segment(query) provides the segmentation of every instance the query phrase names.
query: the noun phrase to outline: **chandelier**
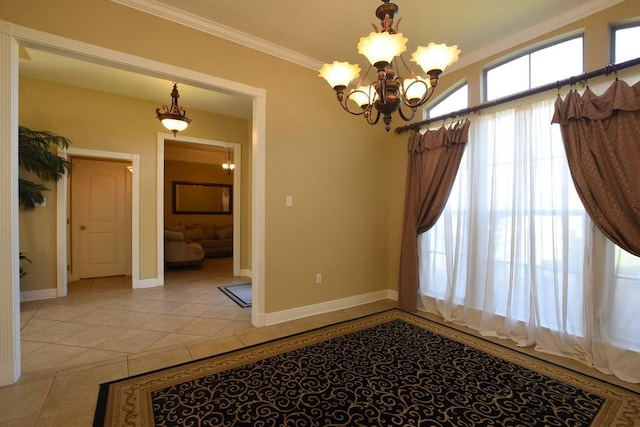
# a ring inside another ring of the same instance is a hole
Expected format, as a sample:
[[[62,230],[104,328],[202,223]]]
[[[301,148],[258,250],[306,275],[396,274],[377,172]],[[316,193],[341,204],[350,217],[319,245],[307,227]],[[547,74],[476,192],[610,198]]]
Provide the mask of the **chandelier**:
[[[233,172],[235,168],[235,164],[231,162],[231,152],[229,148],[228,150],[228,157],[227,162],[223,163],[222,165],[222,169],[228,173],[229,175]]]
[[[162,123],[164,127],[173,132],[174,136],[180,131],[184,131],[193,120],[186,115],[186,111],[181,107],[179,107],[178,102],[179,95],[176,82],[174,83],[171,95],[172,100],[170,108],[165,105],[156,109],[156,116]]]
[[[370,125],[376,125],[382,115],[386,131],[389,131],[393,113],[397,111],[405,122],[413,119],[418,108],[425,104],[432,96],[438,83],[439,77],[446,67],[457,61],[460,51],[456,45],[450,47],[443,44],[429,43],[427,47],[419,46],[412,56],[411,61],[416,62],[429,77],[425,78],[414,73],[408,66],[401,54],[407,50],[406,44],[408,40],[393,27],[393,21],[399,9],[397,5],[386,0],[382,0],[384,4],[376,8],[376,15],[381,21],[381,31],[373,24],[375,31],[359,39],[358,52],[366,56],[371,64],[365,74],[354,87],[347,91],[349,84],[358,78],[361,70],[359,66],[344,62],[335,61],[331,64],[323,64],[319,76],[325,78],[336,92],[337,99],[344,110],[353,115],[363,115]],[[364,81],[372,67],[377,71],[377,78],[371,83]],[[403,78],[398,71],[399,60],[408,73],[407,78]],[[353,101],[360,109],[353,111],[347,101]],[[409,112],[403,111],[403,104]]]

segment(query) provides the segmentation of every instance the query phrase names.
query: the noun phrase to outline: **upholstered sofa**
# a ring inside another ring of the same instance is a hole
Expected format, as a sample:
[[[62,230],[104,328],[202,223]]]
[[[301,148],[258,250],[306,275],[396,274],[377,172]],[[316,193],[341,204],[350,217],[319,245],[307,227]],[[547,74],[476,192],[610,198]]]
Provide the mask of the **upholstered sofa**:
[[[186,241],[184,237],[184,233],[174,231],[164,230],[164,243],[165,263],[166,267],[195,267],[200,268],[205,257],[204,249],[197,243]]]
[[[165,231],[182,233],[184,243],[194,243],[200,246],[204,252],[204,258],[225,257],[233,256],[233,225],[218,226],[211,224],[180,224],[176,226],[165,226]],[[165,258],[166,256],[166,247],[165,249]]]

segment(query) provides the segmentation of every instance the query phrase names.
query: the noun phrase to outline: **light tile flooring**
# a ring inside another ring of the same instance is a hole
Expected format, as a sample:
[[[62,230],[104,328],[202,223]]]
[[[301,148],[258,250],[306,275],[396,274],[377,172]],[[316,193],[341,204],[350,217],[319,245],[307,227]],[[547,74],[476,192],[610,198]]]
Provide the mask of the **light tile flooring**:
[[[51,300],[22,303],[21,308],[22,376],[17,384],[0,388],[0,426],[91,426],[100,384],[109,381],[224,352],[396,306],[393,301],[386,301],[263,328],[254,328],[250,322],[250,308],[241,308],[216,288],[221,285],[247,282],[248,278],[232,277],[231,258],[225,259],[208,259],[201,270],[171,270],[166,272],[164,288],[132,289],[130,278],[118,277],[83,280],[69,284],[68,297]]]

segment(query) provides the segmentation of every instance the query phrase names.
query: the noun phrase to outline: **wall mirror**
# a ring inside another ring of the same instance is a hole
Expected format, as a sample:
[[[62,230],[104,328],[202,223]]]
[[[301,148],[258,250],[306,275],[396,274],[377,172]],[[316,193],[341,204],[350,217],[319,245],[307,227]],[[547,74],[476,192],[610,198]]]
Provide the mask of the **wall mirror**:
[[[172,210],[174,214],[232,214],[232,185],[226,184],[200,183],[196,182],[172,181]]]

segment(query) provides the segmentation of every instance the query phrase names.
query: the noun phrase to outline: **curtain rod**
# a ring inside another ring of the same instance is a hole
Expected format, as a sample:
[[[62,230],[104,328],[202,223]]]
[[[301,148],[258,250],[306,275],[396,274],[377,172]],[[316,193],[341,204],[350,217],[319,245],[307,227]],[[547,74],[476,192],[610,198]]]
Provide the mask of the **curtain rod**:
[[[413,130],[417,131],[423,126],[450,118],[467,115],[485,109],[537,94],[554,89],[559,89],[563,86],[570,85],[572,86],[579,82],[603,75],[608,75],[623,69],[629,68],[640,64],[640,57],[617,64],[610,64],[601,69],[585,73],[552,83],[551,83],[491,101],[482,103],[474,107],[467,108],[439,116],[417,122],[404,126],[395,127],[395,133],[399,134],[409,130]]]

